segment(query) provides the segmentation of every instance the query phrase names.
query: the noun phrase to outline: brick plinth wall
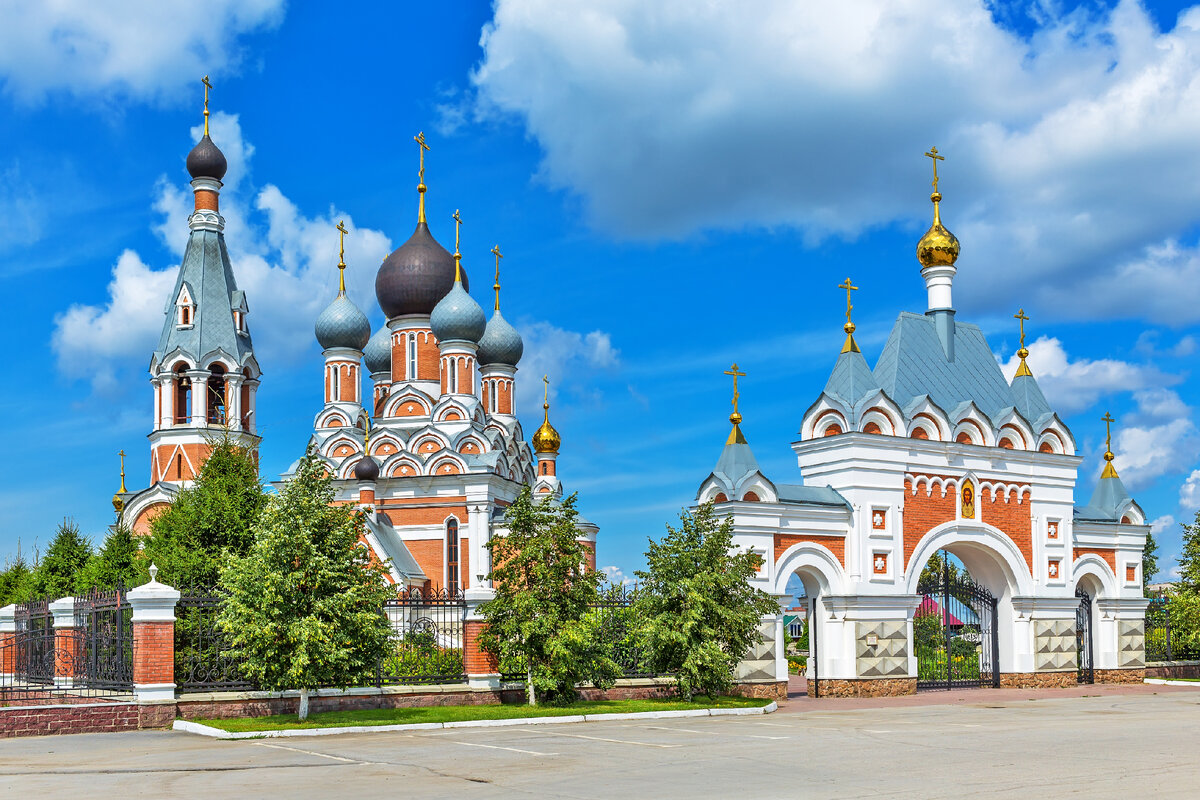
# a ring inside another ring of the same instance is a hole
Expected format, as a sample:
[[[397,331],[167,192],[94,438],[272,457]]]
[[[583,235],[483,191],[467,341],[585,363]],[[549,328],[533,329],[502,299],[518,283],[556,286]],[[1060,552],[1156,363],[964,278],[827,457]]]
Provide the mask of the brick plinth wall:
[[[767,682],[745,683],[738,684],[733,687],[731,694],[741,697],[757,699],[767,699],[782,701],[787,699],[788,683],[784,682]]]
[[[16,706],[0,708],[0,738],[79,733],[113,732],[135,730],[139,728],[139,707],[130,703],[110,703],[112,704]]]
[[[916,693],[917,685],[917,678],[874,678],[870,679],[821,679],[808,681],[808,695],[812,697],[819,682],[819,697],[853,698],[860,697],[882,697],[911,695]]]
[[[74,628],[61,627],[55,627],[54,631],[55,651],[55,672],[56,684],[64,679],[69,681],[74,679],[77,665],[77,659],[80,643]]]
[[[1146,665],[1145,670],[1145,678],[1169,679],[1200,678],[1200,661],[1173,661],[1169,662],[1155,662]]]
[[[464,622],[464,670],[467,675],[491,675],[498,672],[498,666],[495,656],[480,649],[478,639],[485,626],[484,622],[477,620],[469,620]]]
[[[1142,683],[1147,675],[1145,668],[1128,668],[1124,669],[1093,669],[1094,682],[1098,684],[1123,684]]]
[[[1078,672],[1073,669],[1068,671],[1039,672],[1023,673],[1000,673],[1000,688],[1019,688],[1023,689],[1036,688],[1064,688],[1078,685]]]
[[[135,685],[156,684],[169,684],[174,682],[174,622],[138,622],[133,624],[133,680]]]
[[[0,675],[10,675],[15,672],[16,654],[16,649],[15,634],[8,632],[0,632]]]

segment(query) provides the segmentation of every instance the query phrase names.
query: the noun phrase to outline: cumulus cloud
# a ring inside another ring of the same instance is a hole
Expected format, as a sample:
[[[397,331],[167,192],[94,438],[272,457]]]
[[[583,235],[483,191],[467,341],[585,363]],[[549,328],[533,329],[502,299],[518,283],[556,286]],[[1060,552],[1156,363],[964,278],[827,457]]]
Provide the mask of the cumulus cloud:
[[[614,566],[604,566],[599,569],[606,577],[609,583],[613,585],[629,586],[635,583],[634,579],[626,576],[621,568]]]
[[[1119,391],[1132,391],[1177,380],[1153,368],[1114,359],[1070,359],[1061,341],[1053,337],[1043,336],[1028,344],[1029,354],[1027,361],[1049,403],[1060,414],[1074,413],[1091,407],[1103,395]],[[1014,353],[1002,366],[1006,378],[1011,381],[1019,365],[1019,357]]]
[[[1154,519],[1150,523],[1150,534],[1156,537],[1159,537],[1166,532],[1174,529],[1176,522],[1173,516],[1169,515],[1164,515]]]
[[[900,223],[918,233],[930,214],[923,197],[930,169],[920,156],[935,141],[949,158],[943,168],[944,218],[964,242],[958,293],[965,305],[1010,299],[1019,292],[1071,315],[1147,316],[1177,324],[1200,320],[1200,279],[1163,293],[1164,277],[1199,270],[1196,249],[1181,239],[1198,222],[1200,149],[1200,7],[1183,11],[1173,29],[1160,33],[1137,0],[1122,0],[1110,9],[1058,12],[1058,4],[1039,4],[1038,28],[1020,37],[996,20],[985,0],[857,0],[820,4],[761,0],[751,13],[734,0],[697,4],[680,0],[499,0],[481,39],[484,55],[472,76],[474,118],[516,117],[543,148],[542,179],[582,196],[596,226],[629,237],[681,237],[703,228],[792,225],[814,239]]]
[[[1180,488],[1179,497],[1180,508],[1189,516],[1200,510],[1200,468],[1191,472]]]
[[[160,0],[121,0],[99,3],[82,0],[58,0],[54,2],[23,2],[19,0],[0,0],[0,78],[6,91],[27,103],[40,101],[47,93],[64,92],[79,96],[123,97],[156,100],[207,73],[218,74],[237,65],[240,56],[238,40],[242,35],[277,25],[284,16],[285,0],[208,0],[202,3],[165,3]]]
[[[610,334],[599,330],[583,333],[566,330],[543,321],[520,320],[516,325],[524,341],[524,353],[520,366],[522,376],[518,379],[516,401],[519,413],[535,414],[539,411],[543,396],[542,375],[549,376],[551,400],[565,389],[577,396],[594,390],[587,387],[594,385],[588,376],[596,369],[614,369],[620,364],[620,352],[613,346]]]
[[[1135,410],[1124,417],[1114,439],[1114,450],[1119,473],[1126,486],[1132,491],[1148,486],[1161,476],[1186,470],[1200,458],[1200,433],[1192,419],[1193,409],[1185,404],[1175,391],[1163,388],[1157,388],[1134,392]]]

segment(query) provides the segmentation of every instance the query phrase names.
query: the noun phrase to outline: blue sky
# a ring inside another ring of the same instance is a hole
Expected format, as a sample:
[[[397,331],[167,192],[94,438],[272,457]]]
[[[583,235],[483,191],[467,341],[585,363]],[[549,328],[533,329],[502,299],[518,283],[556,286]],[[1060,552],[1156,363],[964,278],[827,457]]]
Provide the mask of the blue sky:
[[[942,150],[943,218],[963,243],[954,295],[960,319],[980,324],[1005,365],[1017,346],[1015,310],[1029,312],[1033,369],[1086,456],[1078,495],[1085,500],[1100,469],[1105,411],[1116,416],[1117,466],[1158,530],[1166,574],[1179,550],[1178,525],[1200,507],[1200,433],[1194,401],[1200,289],[1200,10],[1178,3],[845,2],[802,11],[786,0],[763,1],[751,17],[736,2],[708,4],[521,0],[444,4],[354,4],[332,14],[311,4],[217,1],[176,7],[140,0],[101,18],[82,2],[0,7],[0,280],[6,300],[0,330],[10,344],[0,428],[9,456],[0,467],[0,553],[48,541],[61,517],[72,516],[96,539],[110,522],[119,448],[129,452],[129,488],[146,484],[151,397],[146,369],[187,230],[186,155],[199,131],[201,74],[213,76],[213,135],[232,163],[221,206],[264,378],[260,396],[264,475],[275,478],[302,450],[321,400],[322,367],[311,321],[336,290],[336,220],[347,220],[350,294],[380,324],[372,279],[383,254],[407,238],[415,221],[416,131],[428,135],[429,212],[435,237],[451,242],[453,209],[462,209],[465,263],[484,302],[493,243],[504,250],[503,307],[527,339],[518,407],[528,431],[538,423],[541,373],[554,376],[553,420],[564,438],[559,474],[601,530],[600,562],[629,574],[714,465],[729,425],[728,364],[741,365],[743,428],[769,478],[789,483],[798,476],[789,445],[834,362],[842,337],[842,278],[853,275],[859,341],[872,364],[898,312],[926,307],[914,246],[930,220],[928,146]]]

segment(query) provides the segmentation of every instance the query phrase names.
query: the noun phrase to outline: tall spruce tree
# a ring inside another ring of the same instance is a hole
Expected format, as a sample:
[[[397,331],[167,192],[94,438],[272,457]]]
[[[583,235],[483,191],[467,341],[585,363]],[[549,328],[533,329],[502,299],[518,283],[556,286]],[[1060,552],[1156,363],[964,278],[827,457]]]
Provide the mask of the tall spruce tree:
[[[221,572],[220,585],[226,601],[217,621],[227,637],[230,655],[239,662],[246,677],[268,691],[300,689],[299,718],[306,719],[310,690],[322,687],[347,687],[374,677],[379,659],[388,652],[390,629],[381,606],[393,593],[384,568],[360,542],[366,528],[360,511],[332,504],[335,492],[311,444],[295,475],[276,497],[270,497],[251,532],[253,544],[244,556],[231,555]]]
[[[138,585],[142,572],[139,543],[128,526],[118,523],[106,538],[101,548],[89,561],[82,571],[78,584],[78,591],[84,591],[94,588],[111,588],[120,585],[131,587]]]
[[[1181,553],[1178,559],[1180,569],[1179,588],[1194,594],[1200,593],[1200,511],[1198,511],[1192,524],[1181,524],[1182,532],[1182,546]]]
[[[567,704],[578,698],[577,684],[587,681],[599,688],[610,688],[620,675],[620,667],[608,656],[599,628],[602,618],[592,612],[604,574],[586,567],[587,548],[579,541],[582,535],[577,524],[576,495],[557,502],[547,498],[535,503],[527,486],[504,512],[509,535],[492,538],[488,543],[493,567],[489,575],[496,597],[480,607],[487,625],[479,640],[481,647],[499,658],[502,669],[519,669],[526,674],[528,704],[537,705],[540,696],[556,704]]]
[[[252,541],[251,529],[266,500],[252,451],[234,444],[227,436],[210,442],[212,449],[193,486],[181,492],[170,506],[152,520],[150,536],[144,546],[144,557],[141,561],[140,578],[147,579],[149,563],[157,564],[162,581],[178,587],[211,587],[216,585],[222,562],[229,556],[240,556],[248,552]]]
[[[1143,588],[1145,593],[1149,584],[1153,582],[1154,578],[1158,571],[1157,543],[1152,533],[1148,532],[1144,546],[1142,561]]]
[[[19,541],[16,555],[6,563],[6,567],[0,574],[0,607],[15,603],[21,603],[29,599],[34,594],[33,573],[21,550]]]
[[[76,592],[82,571],[93,553],[89,540],[83,536],[74,521],[68,518],[61,522],[45,554],[34,573],[33,582],[33,594],[54,599],[70,596]]]
[[[678,692],[689,700],[698,693],[713,697],[731,688],[737,664],[746,656],[757,637],[762,616],[779,612],[779,606],[771,596],[749,584],[761,565],[761,556],[751,551],[733,548],[731,519],[716,522],[712,503],[705,503],[693,513],[682,511],[678,528],[667,526],[667,535],[659,542],[651,541],[646,555],[648,568],[636,573],[641,582],[636,608],[643,625],[643,638],[656,671],[676,674]]]

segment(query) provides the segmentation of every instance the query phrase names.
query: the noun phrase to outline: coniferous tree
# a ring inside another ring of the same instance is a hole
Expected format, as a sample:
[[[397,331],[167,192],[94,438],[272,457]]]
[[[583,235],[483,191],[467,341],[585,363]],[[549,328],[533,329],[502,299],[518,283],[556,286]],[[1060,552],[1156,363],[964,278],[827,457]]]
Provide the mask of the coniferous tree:
[[[147,567],[153,562],[159,569],[160,580],[177,587],[210,587],[216,584],[221,565],[228,555],[241,556],[249,550],[252,540],[251,529],[266,500],[253,452],[234,443],[227,437],[210,442],[212,449],[193,486],[181,492],[170,506],[151,521],[151,535],[145,543],[139,582],[148,578]]]
[[[122,585],[131,588],[140,583],[142,568],[139,543],[129,527],[121,523],[113,528],[100,549],[89,561],[82,571],[78,585],[78,591],[84,591],[94,588],[110,588]]]
[[[73,520],[65,519],[60,525],[44,556],[34,573],[33,588],[35,594],[55,599],[70,596],[75,593],[82,570],[92,555],[92,547]]]
[[[15,557],[8,561],[4,570],[0,574],[0,607],[11,604],[24,602],[33,595],[33,571],[24,557],[19,544]]]
[[[1180,571],[1179,586],[1181,590],[1195,594],[1200,593],[1200,512],[1197,513],[1191,525],[1181,524],[1182,532],[1182,549],[1178,560]]]
[[[221,591],[226,597],[218,622],[227,637],[230,655],[240,663],[244,676],[268,691],[300,689],[300,719],[307,718],[309,690],[322,687],[347,687],[374,677],[379,659],[387,654],[390,628],[381,605],[394,592],[387,582],[385,569],[359,541],[365,530],[362,513],[351,508],[331,505],[335,493],[311,444],[295,475],[277,496],[269,498],[252,531],[253,544],[244,556],[231,556],[221,572]]]
[[[1148,532],[1144,547],[1142,561],[1143,587],[1145,592],[1146,589],[1153,580],[1158,571],[1157,543],[1152,533]]]
[[[682,511],[678,528],[667,526],[667,535],[659,542],[651,541],[647,555],[647,570],[636,573],[641,583],[636,609],[643,624],[643,637],[656,671],[676,674],[679,694],[689,699],[697,694],[715,696],[732,686],[736,665],[744,658],[757,637],[762,616],[780,611],[775,599],[748,582],[757,574],[762,557],[752,551],[733,548],[731,519],[716,522],[711,502],[700,506],[694,514]]]
[[[480,607],[487,625],[479,640],[481,647],[497,657],[503,669],[519,669],[526,674],[528,704],[536,706],[540,695],[555,704],[568,704],[578,697],[577,684],[587,681],[600,688],[609,688],[620,675],[620,667],[608,656],[600,631],[601,617],[593,612],[603,574],[586,566],[587,549],[580,541],[574,494],[559,502],[547,498],[535,503],[527,486],[504,512],[509,534],[492,538],[488,543],[493,567],[488,577],[494,585],[495,598]]]

